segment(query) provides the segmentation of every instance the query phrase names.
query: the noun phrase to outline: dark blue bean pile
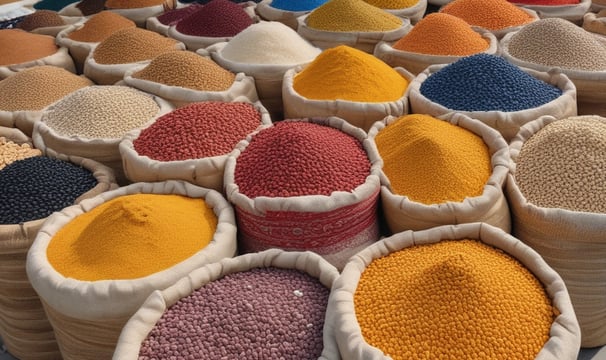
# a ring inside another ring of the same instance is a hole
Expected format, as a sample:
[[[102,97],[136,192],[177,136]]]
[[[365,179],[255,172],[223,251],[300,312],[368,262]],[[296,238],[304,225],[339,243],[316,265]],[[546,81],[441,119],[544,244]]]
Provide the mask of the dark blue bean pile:
[[[289,11],[310,11],[324,4],[328,0],[273,0],[271,3],[271,7],[282,10]]]
[[[39,10],[41,9],[57,11],[57,12],[61,10],[70,4],[78,2],[79,1],[71,0],[43,0],[34,4],[34,9]]]
[[[526,73],[516,66],[497,56],[488,54],[479,54],[466,57],[448,65],[428,77],[421,85],[420,93],[430,100],[452,110],[467,111],[496,111],[511,112],[534,108],[547,103],[561,96],[562,92],[559,88],[538,79]]]
[[[22,16],[15,18],[0,22],[0,29],[11,29],[16,27],[18,23],[20,23],[25,17],[26,16]]]
[[[77,198],[97,185],[97,181],[92,172],[87,169],[72,163],[42,156],[37,156],[13,162],[0,170],[0,224],[15,224],[44,218],[55,212],[73,204]]]

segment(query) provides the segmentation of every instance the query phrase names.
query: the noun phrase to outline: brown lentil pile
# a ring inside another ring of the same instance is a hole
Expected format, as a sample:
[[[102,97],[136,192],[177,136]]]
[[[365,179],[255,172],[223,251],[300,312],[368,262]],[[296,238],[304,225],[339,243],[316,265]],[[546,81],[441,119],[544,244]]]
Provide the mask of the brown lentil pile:
[[[515,5],[506,0],[455,0],[446,4],[440,11],[446,13],[456,16],[464,20],[471,25],[481,27],[490,30],[500,30],[505,28],[527,24],[535,20],[531,15]]]
[[[3,137],[0,137],[0,171],[6,166],[16,161],[24,159],[35,156],[39,156],[42,155],[41,150],[33,148],[27,143],[22,144],[18,144]]]
[[[567,20],[556,18],[545,18],[523,27],[511,36],[508,47],[509,54],[514,57],[532,63],[569,69],[596,71],[606,70],[606,46],[593,34]]]
[[[190,51],[171,51],[160,55],[153,59],[149,65],[132,75],[133,77],[167,85],[180,87],[202,91],[224,91],[230,88],[233,84],[235,80],[235,74],[223,68],[214,62],[212,59],[206,58]]]
[[[423,18],[405,35],[399,40],[392,45],[394,49],[423,54],[460,56],[469,55],[485,51],[489,47],[490,42],[472,29],[470,25],[463,20],[450,14],[437,12],[429,14]]]
[[[362,0],[330,0],[312,11],[306,19],[308,27],[320,30],[339,32],[355,31],[362,32],[381,32],[395,30],[402,26],[403,20],[390,13],[368,3]]]
[[[36,60],[55,54],[59,48],[55,43],[55,38],[51,36],[31,33],[20,29],[0,29],[0,66],[18,64]]]
[[[102,11],[92,16],[84,23],[82,27],[68,34],[67,37],[72,40],[83,42],[101,42],[115,32],[127,28],[135,28],[136,24],[131,20],[119,14],[109,11]]]
[[[158,33],[144,29],[135,27],[119,30],[113,33],[97,45],[93,52],[92,56],[97,63],[102,64],[122,64],[133,63],[141,61],[150,60],[163,53],[176,50],[177,40],[166,37]]]
[[[549,337],[550,328],[554,319],[554,310],[542,284],[523,264],[500,250],[475,240],[466,239],[453,241],[448,240],[428,245],[418,245],[403,249],[373,261],[361,275],[354,297],[355,312],[365,340],[394,359],[428,358],[439,359],[534,359]]]
[[[58,12],[51,10],[47,10],[41,9],[34,12],[25,16],[22,21],[19,22],[16,27],[26,31],[31,31],[39,28],[46,27],[50,27],[61,26],[65,25],[65,22]]]
[[[48,65],[43,65],[30,68],[20,71],[13,75],[0,81],[0,110],[9,111],[14,111],[29,110],[34,111],[41,110],[70,93],[84,87],[94,85],[91,80],[83,76],[79,76],[59,67]]]
[[[141,127],[153,119],[160,109],[159,106],[149,94],[140,91],[126,86],[114,85],[102,86],[96,85],[80,89],[68,95],[56,103],[46,111],[42,119],[49,127],[61,136],[77,136],[85,138],[118,139],[122,138],[125,133],[135,128]]]
[[[142,8],[160,5],[163,5],[168,2],[165,0],[106,0],[105,5],[108,9],[129,9]]]
[[[537,206],[548,208],[560,208],[574,211],[606,213],[606,156],[606,119],[595,115],[588,115],[559,120],[545,126],[524,142],[516,161],[515,181],[521,192],[528,201]]]
[[[76,4],[76,8],[80,10],[83,16],[88,16],[96,14],[105,10],[105,0],[81,0]]]

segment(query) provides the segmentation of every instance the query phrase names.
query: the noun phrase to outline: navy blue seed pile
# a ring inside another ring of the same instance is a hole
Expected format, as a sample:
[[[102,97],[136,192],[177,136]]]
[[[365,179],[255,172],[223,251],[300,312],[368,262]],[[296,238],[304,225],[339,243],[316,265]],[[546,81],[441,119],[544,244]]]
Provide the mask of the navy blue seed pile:
[[[34,4],[33,8],[37,10],[42,9],[51,10],[55,11],[59,11],[71,4],[78,2],[74,0],[43,0]]]
[[[318,359],[323,349],[323,329],[329,290],[314,277],[298,270],[267,267],[229,274],[220,279],[208,283],[168,308],[143,342],[139,354],[139,360],[164,359],[271,359],[295,360]]]
[[[13,224],[45,218],[51,214],[73,204],[77,198],[97,185],[97,181],[91,171],[72,163],[41,156],[37,156],[13,162],[0,170],[0,219],[0,224]]]
[[[497,56],[488,54],[477,54],[472,56],[466,57],[446,66],[428,77],[421,85],[420,92],[428,99],[449,109],[464,111],[496,111],[511,112],[534,108],[545,104],[558,98],[562,93],[561,89],[538,79],[526,73],[516,66]]]

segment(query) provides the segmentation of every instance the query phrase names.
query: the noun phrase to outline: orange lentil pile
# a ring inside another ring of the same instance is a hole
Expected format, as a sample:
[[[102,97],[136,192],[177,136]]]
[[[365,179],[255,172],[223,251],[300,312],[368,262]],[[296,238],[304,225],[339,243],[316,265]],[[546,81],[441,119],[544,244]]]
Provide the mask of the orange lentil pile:
[[[136,24],[131,20],[119,14],[109,11],[101,11],[88,19],[82,27],[68,34],[67,37],[72,40],[83,42],[101,42],[104,40],[116,31],[128,28],[135,28]]]
[[[40,59],[55,54],[59,48],[55,43],[55,38],[51,36],[31,33],[20,29],[2,29],[0,32],[0,66],[19,64]]]
[[[180,87],[202,91],[224,91],[230,88],[233,84],[235,80],[235,74],[223,68],[210,59],[199,55],[190,51],[172,51],[160,55],[153,59],[150,64],[140,71],[133,74],[133,77],[167,85]]]
[[[178,41],[149,30],[135,27],[120,30],[113,33],[99,44],[93,52],[93,57],[96,62],[100,64],[120,64],[133,63],[141,61],[150,60],[163,53],[176,50],[176,45]]]
[[[489,47],[490,43],[488,39],[484,38],[478,33],[472,30],[471,26],[461,18],[445,13],[431,13],[426,16],[417,23],[411,30],[399,40],[392,45],[394,49],[423,54],[436,55],[465,56],[485,51]]]
[[[455,0],[445,5],[440,11],[441,12],[456,16],[464,20],[471,25],[481,27],[490,30],[500,30],[510,27],[523,25],[531,22],[535,20],[531,15],[515,5],[505,0]]]
[[[105,3],[106,8],[111,9],[129,9],[149,7],[154,6],[166,4],[166,0],[107,0]]]
[[[394,359],[529,359],[534,359],[549,337],[550,329],[557,311],[552,304],[541,283],[523,264],[502,251],[476,240],[447,240],[432,244],[412,246],[372,261],[362,274],[354,296],[355,313],[365,340]]]
[[[376,146],[384,164],[382,169],[390,182],[393,193],[408,197],[410,200],[426,204],[437,204],[449,201],[461,202],[466,198],[481,195],[492,171],[489,150],[481,137],[466,129],[428,115],[410,114],[399,118],[381,130],[375,137]]]
[[[28,110],[32,111],[41,110],[46,107],[65,96],[79,89],[94,84],[91,80],[83,76],[79,76],[59,67],[48,65],[43,65],[30,68],[20,71],[4,80],[0,81],[0,110],[9,111],[17,111]]]

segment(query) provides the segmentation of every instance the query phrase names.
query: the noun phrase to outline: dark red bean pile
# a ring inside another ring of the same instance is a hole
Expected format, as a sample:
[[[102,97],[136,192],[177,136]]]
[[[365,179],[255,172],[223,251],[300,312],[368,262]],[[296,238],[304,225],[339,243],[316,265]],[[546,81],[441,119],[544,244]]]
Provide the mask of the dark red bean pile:
[[[230,274],[205,285],[167,309],[143,343],[139,355],[139,360],[164,359],[290,359],[296,360],[317,359],[323,350],[323,329],[329,290],[316,279],[299,270],[268,267]]]
[[[252,104],[235,102],[202,102],[191,104],[175,110],[159,118],[151,125],[142,131],[138,137],[133,141],[134,148],[138,154],[160,161],[172,161],[203,158],[227,154],[232,151],[238,142],[242,140],[261,125],[261,114]]]
[[[85,16],[89,16],[100,12],[105,10],[105,4],[106,0],[81,0],[74,6]]]
[[[228,0],[213,0],[200,9],[185,17],[178,22],[176,26],[176,30],[181,33],[186,35],[208,37],[232,37],[254,23],[252,19],[241,6]]]
[[[73,204],[77,198],[97,185],[97,181],[92,172],[75,164],[68,162],[41,156],[37,156],[13,162],[0,170],[0,224],[15,224],[45,218],[51,214]]]
[[[195,3],[182,8],[168,10],[163,13],[157,17],[158,21],[164,25],[171,25],[175,24],[179,21],[185,17],[202,8],[202,5]]]
[[[370,161],[361,143],[352,136],[335,128],[305,121],[284,120],[255,134],[248,145],[238,157],[235,169],[235,181],[241,193],[251,198],[262,196],[275,197],[285,197],[311,195],[329,195],[335,191],[352,191],[358,186],[364,183],[370,172]]]

